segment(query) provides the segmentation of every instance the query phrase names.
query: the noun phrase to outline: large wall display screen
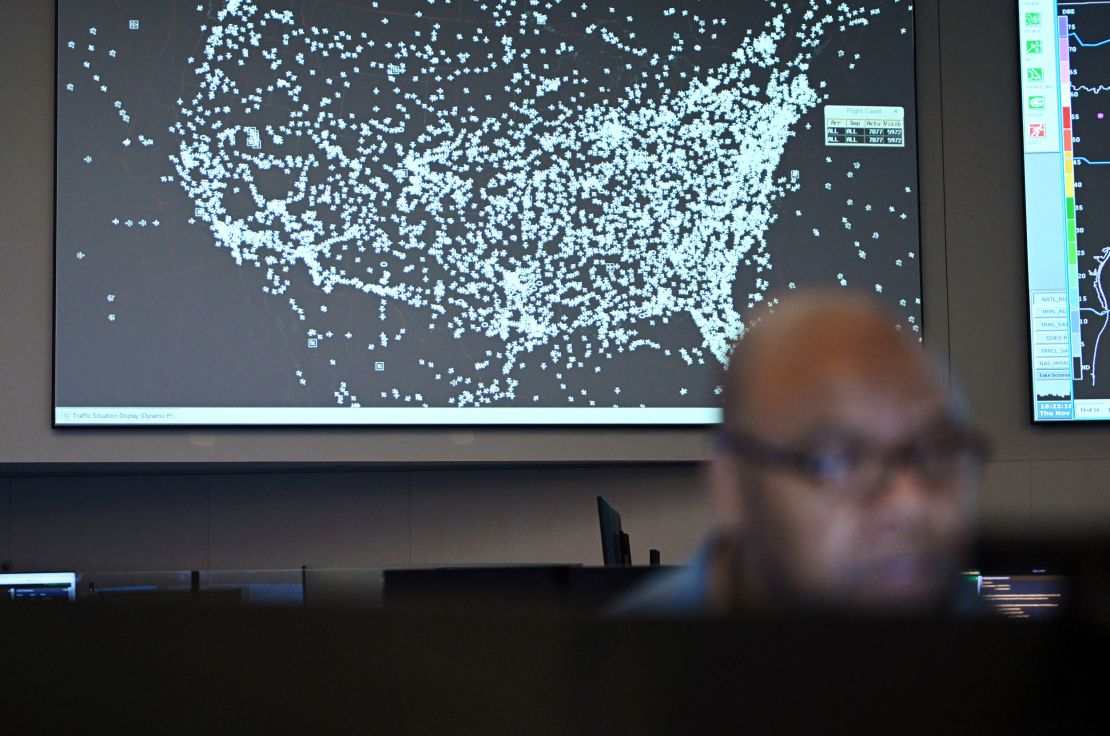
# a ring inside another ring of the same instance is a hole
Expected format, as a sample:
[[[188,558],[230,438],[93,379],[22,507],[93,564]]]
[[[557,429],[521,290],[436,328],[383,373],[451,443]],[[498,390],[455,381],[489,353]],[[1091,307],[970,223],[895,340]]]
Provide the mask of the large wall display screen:
[[[1105,205],[1110,192],[1110,46],[1110,2],[1053,2],[1049,0],[1018,0],[1018,18],[1021,67],[1030,323],[1032,351],[1032,411],[1035,421],[1110,420],[1110,304],[1107,297],[1110,275],[1103,272],[1110,255],[1110,212]]]
[[[55,419],[57,425],[613,424],[706,424],[719,420],[720,375],[732,343],[776,301],[803,287],[859,288],[889,303],[901,330],[921,330],[913,8],[906,0],[858,2],[547,0],[58,0]]]

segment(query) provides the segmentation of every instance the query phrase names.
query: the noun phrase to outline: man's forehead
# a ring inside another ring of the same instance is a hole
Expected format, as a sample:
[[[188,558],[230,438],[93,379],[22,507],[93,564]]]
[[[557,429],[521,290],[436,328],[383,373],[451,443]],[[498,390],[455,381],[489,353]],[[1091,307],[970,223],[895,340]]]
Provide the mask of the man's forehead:
[[[885,381],[870,383],[861,380],[828,386],[824,389],[786,395],[764,394],[761,399],[754,399],[753,409],[766,419],[760,422],[761,429],[769,438],[788,442],[819,438],[830,435],[852,436],[880,443],[895,442],[932,426],[946,418],[949,412],[945,394],[934,386],[926,384],[898,385]]]
[[[755,425],[770,438],[792,439],[827,428],[842,428],[853,433],[880,438],[904,433],[943,414],[947,407],[946,393],[921,347],[894,330],[884,313],[853,304],[835,304],[825,313],[812,308],[808,319],[791,318],[768,326],[750,346],[738,375],[734,376],[733,390],[740,393],[746,423]]]

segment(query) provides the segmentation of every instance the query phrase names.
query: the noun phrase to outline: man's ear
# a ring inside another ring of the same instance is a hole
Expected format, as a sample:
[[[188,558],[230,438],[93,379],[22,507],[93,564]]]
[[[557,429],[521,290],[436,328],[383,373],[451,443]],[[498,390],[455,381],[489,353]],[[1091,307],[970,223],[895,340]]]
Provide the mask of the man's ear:
[[[715,520],[719,528],[730,532],[742,528],[746,520],[745,505],[739,463],[734,453],[725,448],[713,447],[710,452],[708,471],[708,484]]]

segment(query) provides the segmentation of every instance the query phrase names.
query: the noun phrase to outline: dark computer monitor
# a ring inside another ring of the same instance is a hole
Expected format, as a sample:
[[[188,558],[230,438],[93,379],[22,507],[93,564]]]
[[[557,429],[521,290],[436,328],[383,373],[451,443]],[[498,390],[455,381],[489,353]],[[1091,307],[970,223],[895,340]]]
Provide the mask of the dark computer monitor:
[[[620,514],[603,497],[597,496],[599,518],[602,541],[603,561],[605,566],[631,566],[631,559],[629,537],[622,530]]]

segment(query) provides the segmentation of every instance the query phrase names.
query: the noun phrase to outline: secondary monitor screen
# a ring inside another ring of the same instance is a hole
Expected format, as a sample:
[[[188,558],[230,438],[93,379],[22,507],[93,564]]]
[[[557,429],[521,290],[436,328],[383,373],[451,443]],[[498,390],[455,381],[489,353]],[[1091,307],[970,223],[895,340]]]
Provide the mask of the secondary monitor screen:
[[[0,573],[0,606],[5,603],[35,601],[65,601],[70,602],[76,600],[76,573],[70,572],[61,573]]]
[[[860,289],[889,303],[900,330],[921,329],[913,10],[906,0],[863,2],[503,0],[166,0],[59,0],[57,86],[55,421],[57,425],[614,424],[708,424],[719,420],[720,376],[733,342],[776,301],[805,286]]]
[[[1110,319],[1104,268],[1110,256],[1110,214],[1105,205],[1110,187],[1110,86],[1106,85],[1110,71],[1110,2],[1054,2],[1047,0],[1019,0],[1018,13],[1022,90],[1023,127],[1032,375],[1032,399],[1034,421],[1110,420],[1110,335],[1106,334]]]

